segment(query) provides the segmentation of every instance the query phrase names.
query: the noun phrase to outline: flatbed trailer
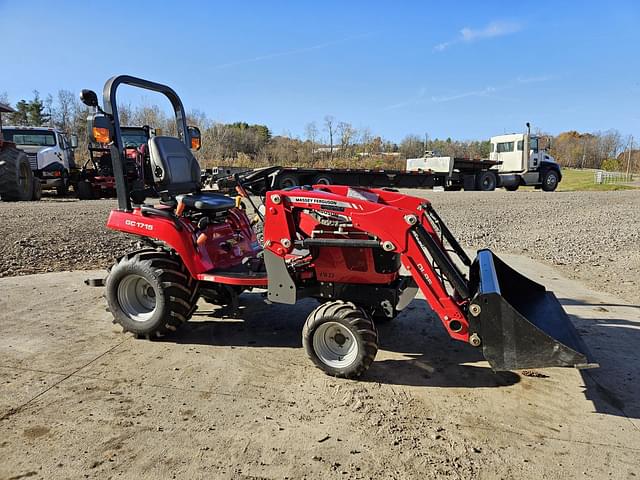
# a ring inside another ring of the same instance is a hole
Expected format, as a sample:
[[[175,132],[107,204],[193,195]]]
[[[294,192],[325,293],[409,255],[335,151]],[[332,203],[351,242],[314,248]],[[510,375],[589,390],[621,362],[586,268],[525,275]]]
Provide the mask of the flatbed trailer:
[[[389,188],[428,188],[441,187],[447,190],[493,190],[497,182],[495,171],[489,170],[500,162],[489,160],[478,160],[462,158],[454,158],[454,168],[450,171],[374,169],[342,168],[310,168],[288,167],[268,167],[271,171],[265,179],[267,190],[281,189],[304,185],[330,185],[334,184],[354,186]],[[215,186],[220,190],[230,190],[234,187],[233,175],[225,175],[226,172],[241,173],[248,173],[250,169],[239,171],[238,167],[220,167],[212,170],[223,174],[209,177],[208,185]]]

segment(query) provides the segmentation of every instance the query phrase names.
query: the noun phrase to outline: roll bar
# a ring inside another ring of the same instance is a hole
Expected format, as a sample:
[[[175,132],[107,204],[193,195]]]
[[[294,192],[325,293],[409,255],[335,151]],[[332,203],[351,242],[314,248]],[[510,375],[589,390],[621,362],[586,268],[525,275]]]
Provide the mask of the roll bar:
[[[127,85],[160,93],[168,98],[174,110],[179,138],[190,149],[190,139],[186,119],[186,115],[183,104],[176,92],[168,86],[128,75],[119,75],[109,78],[104,86],[103,95],[104,112],[109,116],[113,125],[114,137],[110,149],[118,199],[118,209],[128,211],[132,210],[123,159],[123,144],[118,113],[116,91],[122,85]]]

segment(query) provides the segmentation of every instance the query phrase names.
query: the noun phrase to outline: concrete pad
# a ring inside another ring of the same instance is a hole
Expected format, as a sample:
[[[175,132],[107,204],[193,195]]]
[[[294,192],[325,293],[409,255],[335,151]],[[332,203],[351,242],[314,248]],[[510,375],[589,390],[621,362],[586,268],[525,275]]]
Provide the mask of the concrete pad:
[[[104,290],[86,286],[83,282],[87,277],[106,277],[106,271],[81,271],[0,278],[0,289],[3,293],[0,303],[2,340],[0,344],[0,365],[18,367],[67,374],[72,372],[94,359],[98,355],[124,340],[113,328],[105,328],[106,305],[102,296]]]
[[[638,324],[637,308],[559,277],[555,272],[525,258],[501,255],[512,266],[556,291],[602,367],[587,374],[571,369],[540,369],[533,378],[517,373],[493,373],[476,348],[450,340],[424,300],[418,298],[394,321],[379,327],[381,349],[372,368],[361,381],[334,380],[313,367],[301,348],[300,333],[305,317],[316,304],[307,300],[295,306],[265,305],[258,294],[244,294],[242,319],[226,317],[225,312],[203,303],[193,320],[173,336],[160,341],[139,341],[117,332],[101,298],[102,289],[85,287],[81,281],[89,275],[81,272],[0,279],[0,287],[10,300],[3,308],[12,318],[0,322],[0,382],[8,378],[11,384],[0,383],[0,405],[10,408],[29,402],[16,412],[8,411],[0,422],[0,478],[30,475],[36,478],[104,478],[123,475],[132,478],[304,478],[578,478],[631,478],[640,468],[640,432],[635,402],[638,391],[630,381],[637,378],[639,366],[632,353]],[[38,285],[31,296],[20,295],[27,285]],[[38,298],[39,313],[29,309],[33,298]],[[43,323],[58,326],[53,336]]]

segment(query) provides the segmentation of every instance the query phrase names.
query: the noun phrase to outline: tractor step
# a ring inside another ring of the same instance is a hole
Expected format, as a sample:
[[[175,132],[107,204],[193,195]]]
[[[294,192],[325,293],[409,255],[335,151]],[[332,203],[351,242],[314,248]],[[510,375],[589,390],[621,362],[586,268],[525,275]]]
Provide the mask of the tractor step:
[[[197,279],[201,281],[211,282],[231,285],[251,287],[259,287],[266,288],[268,283],[266,272],[254,272],[244,269],[244,271],[230,271],[214,270],[201,274],[197,274]]]

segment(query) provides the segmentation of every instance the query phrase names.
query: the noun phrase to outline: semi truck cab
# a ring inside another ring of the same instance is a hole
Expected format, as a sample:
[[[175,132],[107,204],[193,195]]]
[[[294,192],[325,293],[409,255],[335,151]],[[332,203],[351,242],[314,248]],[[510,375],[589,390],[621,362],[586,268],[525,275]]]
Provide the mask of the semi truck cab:
[[[70,180],[70,172],[75,166],[74,151],[78,144],[78,140],[75,134],[68,136],[58,129],[44,127],[7,126],[2,129],[3,138],[7,141],[13,142],[26,153],[34,176],[40,179],[43,189],[55,189],[59,195],[65,195],[68,191]]]
[[[559,164],[542,146],[542,139],[527,132],[502,135],[491,137],[491,143],[490,160],[500,162],[493,169],[499,177],[498,185],[502,186],[508,190],[515,190],[520,186],[532,186],[548,191],[555,190],[562,177],[561,170]]]

